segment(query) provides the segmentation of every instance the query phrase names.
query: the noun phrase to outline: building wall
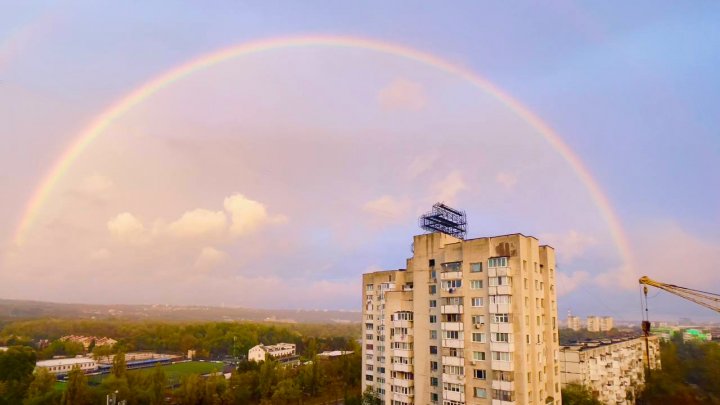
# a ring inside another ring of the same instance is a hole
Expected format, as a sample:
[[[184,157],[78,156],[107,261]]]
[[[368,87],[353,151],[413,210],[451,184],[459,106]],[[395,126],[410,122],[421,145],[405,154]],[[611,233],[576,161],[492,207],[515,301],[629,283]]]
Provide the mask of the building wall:
[[[573,383],[586,386],[602,402],[608,404],[634,404],[634,399],[641,390],[644,380],[644,374],[647,361],[645,338],[636,338],[625,340],[611,340],[590,344],[561,347],[560,352],[560,365],[562,386]],[[655,336],[648,337],[651,369],[660,369],[659,339]]]
[[[416,235],[413,245],[413,257],[407,261],[407,270],[369,273],[363,276],[363,360],[363,389],[371,387],[380,393],[385,403],[406,404],[542,404],[549,396],[559,405],[560,399],[554,249],[538,245],[537,239],[519,234],[462,241],[443,234]],[[399,313],[412,313],[412,321],[407,320]]]
[[[567,320],[567,324],[568,328],[575,331],[579,331],[581,328],[581,322],[579,317],[575,316],[568,316]]]

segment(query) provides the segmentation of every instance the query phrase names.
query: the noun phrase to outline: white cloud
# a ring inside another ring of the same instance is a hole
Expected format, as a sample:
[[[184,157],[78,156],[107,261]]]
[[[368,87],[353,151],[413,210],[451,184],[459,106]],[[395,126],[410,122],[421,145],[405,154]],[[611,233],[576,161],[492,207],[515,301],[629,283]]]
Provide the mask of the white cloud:
[[[581,233],[575,230],[571,230],[563,234],[541,234],[540,239],[544,242],[554,247],[559,258],[565,262],[572,262],[575,258],[580,257],[586,252],[588,248],[597,244],[597,240],[593,236]]]
[[[226,214],[222,211],[212,211],[204,209],[196,209],[191,211],[186,212],[177,220],[168,225],[167,230],[172,236],[183,238],[196,238],[219,237],[225,233],[227,226]]]
[[[226,253],[223,252],[213,247],[207,246],[202,249],[200,253],[196,259],[194,265],[195,268],[202,271],[208,271],[218,266],[226,261],[227,257]]]
[[[86,195],[98,197],[103,196],[108,192],[113,189],[114,185],[112,180],[99,174],[94,174],[83,179],[80,184],[76,187],[75,191],[84,195]]]
[[[427,104],[427,96],[424,87],[419,83],[402,78],[393,81],[387,86],[378,92],[377,99],[381,107],[387,110],[402,110],[417,111],[423,109]]]
[[[435,152],[434,154],[426,155],[416,156],[410,164],[407,169],[408,176],[410,179],[414,179],[431,169],[432,169],[433,165],[438,161],[439,157]]]
[[[577,288],[582,284],[588,282],[591,278],[589,273],[584,271],[576,271],[568,275],[560,271],[556,271],[557,284],[557,295],[562,296],[567,294],[571,292]]]
[[[267,213],[265,206],[259,202],[247,198],[241,194],[234,194],[224,200],[224,209],[229,212],[231,217],[230,232],[233,236],[241,236],[250,233],[267,224],[279,224],[287,221],[286,217],[281,215],[271,216]]]
[[[107,222],[107,227],[110,232],[115,238],[124,243],[131,244],[144,244],[149,242],[149,236],[142,222],[130,213],[123,212]]]
[[[365,211],[384,218],[396,220],[404,217],[408,214],[410,207],[410,203],[406,200],[399,200],[389,195],[385,195],[364,204],[363,209]]]
[[[434,184],[435,196],[435,200],[447,203],[454,203],[458,194],[468,188],[459,171],[454,171],[450,173],[444,179]]]
[[[621,287],[627,289],[636,289],[638,285],[638,278],[643,275],[664,283],[674,284],[697,289],[710,289],[707,284],[712,284],[713,288],[719,288],[717,274],[717,265],[720,261],[719,241],[715,238],[693,234],[674,223],[667,222],[643,227],[641,232],[633,236],[633,250],[634,258],[637,268],[633,268],[627,264],[606,273],[600,274],[595,278],[595,282],[603,287],[614,288]]]
[[[498,172],[495,178],[496,182],[502,186],[506,189],[513,189],[516,184],[518,180],[517,176],[511,173],[505,172]]]

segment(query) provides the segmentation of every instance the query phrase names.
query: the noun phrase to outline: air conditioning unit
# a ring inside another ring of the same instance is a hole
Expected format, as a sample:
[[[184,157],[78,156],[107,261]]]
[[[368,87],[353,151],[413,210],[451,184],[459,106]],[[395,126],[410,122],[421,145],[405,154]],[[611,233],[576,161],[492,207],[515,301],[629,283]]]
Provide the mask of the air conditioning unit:
[[[454,291],[454,288],[449,288],[448,292],[451,293],[455,292]]]
[[[469,363],[474,366],[475,365],[478,363],[474,360],[473,360]]]
[[[482,325],[478,324],[474,324],[475,329],[480,329],[480,326]]]

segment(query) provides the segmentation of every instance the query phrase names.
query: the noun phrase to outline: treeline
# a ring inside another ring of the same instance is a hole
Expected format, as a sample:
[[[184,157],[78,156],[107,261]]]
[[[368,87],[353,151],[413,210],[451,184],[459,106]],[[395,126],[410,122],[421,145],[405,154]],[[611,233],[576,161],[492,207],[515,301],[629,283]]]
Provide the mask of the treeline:
[[[68,377],[65,389],[61,391],[56,389],[55,377],[43,369],[33,372],[36,356],[30,347],[14,346],[5,352],[0,352],[0,404],[49,405],[82,405],[105,404],[107,395],[115,395],[118,401],[124,400],[128,405],[141,404],[220,405],[243,404],[314,404],[341,399],[346,405],[377,403],[370,398],[362,398],[360,391],[361,363],[361,351],[357,343],[351,341],[342,349],[354,351],[352,354],[333,359],[322,359],[317,357],[318,345],[314,339],[309,339],[306,360],[298,367],[283,367],[271,359],[261,363],[245,362],[233,371],[229,380],[222,375],[204,377],[197,375],[187,375],[178,386],[171,386],[161,366],[139,371],[128,372],[123,355],[115,356],[111,372],[99,385],[89,385],[87,377],[79,368],[71,371]]]
[[[682,334],[676,334],[670,341],[661,343],[661,370],[652,370],[646,377],[646,385],[638,399],[637,403],[650,405],[659,404],[663,405],[670,404],[720,404],[720,345],[714,342],[701,342],[697,341],[683,342]]]
[[[13,345],[32,345],[43,339],[53,341],[63,336],[70,335],[106,336],[116,339],[124,350],[147,350],[165,353],[186,353],[189,349],[196,350],[196,356],[200,358],[216,359],[237,353],[246,354],[249,349],[259,343],[270,344],[282,342],[295,343],[299,353],[304,352],[306,343],[309,338],[317,339],[323,350],[340,350],[346,347],[350,341],[360,337],[360,324],[284,324],[280,326],[271,324],[227,322],[181,323],[157,322],[152,321],[142,322],[111,320],[71,320],[49,319],[42,320],[17,321],[5,325],[0,332],[0,344]],[[48,358],[54,355],[71,355],[78,354],[78,345],[58,343],[51,343],[50,348],[38,353],[39,358]]]

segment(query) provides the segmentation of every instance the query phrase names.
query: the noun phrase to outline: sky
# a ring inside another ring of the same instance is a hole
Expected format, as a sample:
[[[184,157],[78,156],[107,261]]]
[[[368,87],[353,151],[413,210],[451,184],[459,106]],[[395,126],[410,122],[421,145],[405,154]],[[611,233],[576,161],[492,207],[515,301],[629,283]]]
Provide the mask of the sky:
[[[720,134],[720,5],[716,2],[455,2],[451,5],[428,2],[134,2],[28,1],[3,3],[0,28],[0,298],[93,303],[147,303],[359,310],[362,272],[405,267],[419,216],[439,200],[468,211],[470,238],[522,232],[556,248],[560,315],[609,315],[628,320],[640,319],[638,276],[720,293]],[[650,291],[650,318],[714,320],[714,313],[666,293]],[[169,80],[159,79],[210,54],[254,45],[256,50],[201,63]]]

